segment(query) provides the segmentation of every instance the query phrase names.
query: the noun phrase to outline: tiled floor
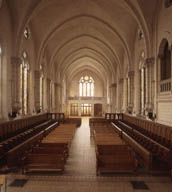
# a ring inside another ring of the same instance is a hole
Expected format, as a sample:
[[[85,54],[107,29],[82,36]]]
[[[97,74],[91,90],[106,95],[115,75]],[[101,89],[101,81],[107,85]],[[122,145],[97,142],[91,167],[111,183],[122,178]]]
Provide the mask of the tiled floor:
[[[92,175],[96,176],[96,164],[95,149],[94,144],[90,139],[89,120],[88,122],[89,119],[85,117],[85,118],[82,119],[82,126],[79,128],[78,128],[76,132],[71,146],[70,153],[65,170],[65,175],[73,175],[77,176]]]
[[[88,118],[82,118],[82,126],[79,128],[77,130],[72,143],[69,157],[67,163],[66,167],[65,172],[62,176],[55,175],[47,176],[40,176],[8,175],[7,180],[6,188],[6,192],[45,192],[49,191],[54,192],[150,192],[172,192],[172,182],[170,177],[161,177],[145,176],[141,175],[137,176],[132,175],[126,176],[127,175],[103,176],[96,176],[96,167],[95,154],[94,143],[90,140]],[[143,189],[139,189],[139,187],[143,187]],[[16,185],[19,183],[19,186]],[[5,191],[5,188],[2,190]]]

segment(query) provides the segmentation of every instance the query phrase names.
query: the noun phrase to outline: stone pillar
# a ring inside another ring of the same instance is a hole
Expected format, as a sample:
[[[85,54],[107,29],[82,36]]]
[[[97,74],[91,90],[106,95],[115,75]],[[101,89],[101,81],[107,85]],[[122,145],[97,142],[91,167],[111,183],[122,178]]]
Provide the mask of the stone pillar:
[[[112,87],[112,110],[114,114],[116,111],[116,106],[117,108],[116,103],[117,98],[116,95],[117,97],[116,92],[116,86],[117,88],[116,83],[113,83],[111,87]]]
[[[47,91],[46,89],[47,95],[47,109],[49,113],[50,111],[50,88],[51,80],[49,79],[47,79]]]
[[[11,58],[12,70],[12,112],[15,117],[17,113],[21,108],[21,98],[22,100],[21,95],[21,75],[20,73],[22,61],[19,57],[13,57]]]
[[[141,97],[141,71],[140,69],[136,69],[138,70],[134,73],[136,73],[135,78],[135,97],[134,101],[135,111],[136,114],[140,114],[141,110],[141,101],[140,103]]]
[[[129,86],[128,84],[129,91],[128,89],[129,93],[129,100],[128,107],[129,113],[132,113],[133,112],[134,102],[134,71],[130,71],[129,73],[128,71],[129,82],[128,80]]]
[[[128,86],[127,88],[128,84],[128,80],[129,79],[125,78],[123,84],[123,104],[122,111],[125,112],[127,111],[128,97]]]
[[[51,85],[51,108],[52,112],[55,112],[55,83],[52,82]]]
[[[146,67],[146,106],[147,112],[151,112],[153,111],[154,95],[154,90],[155,92],[154,87],[154,64],[155,60],[152,56],[152,58],[147,58],[145,63]]]
[[[61,94],[62,88],[61,90],[61,85],[57,83],[57,111],[60,112],[61,112],[62,101],[61,100]]]
[[[55,112],[57,112],[58,108],[58,84],[56,82],[54,85],[54,90],[55,88],[54,93],[55,91],[54,96],[55,102],[55,106],[54,109],[55,107]]]
[[[123,79],[120,79],[119,82],[119,112],[122,112],[123,102],[124,98],[123,91]]]
[[[40,105],[41,107],[40,98],[40,78],[41,76],[40,71],[35,71],[35,108],[37,113],[41,112],[40,111],[40,107],[41,109]]]

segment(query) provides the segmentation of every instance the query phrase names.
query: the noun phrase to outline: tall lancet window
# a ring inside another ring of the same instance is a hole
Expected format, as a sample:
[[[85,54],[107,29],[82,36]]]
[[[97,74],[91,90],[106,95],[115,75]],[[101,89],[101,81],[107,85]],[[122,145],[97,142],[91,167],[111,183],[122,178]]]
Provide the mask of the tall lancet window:
[[[94,96],[94,81],[92,77],[86,76],[85,77],[81,77],[80,81],[79,82],[79,96],[92,97]]]
[[[28,97],[29,89],[28,91],[29,87],[29,66],[28,57],[26,52],[23,52],[22,57],[22,62],[20,70],[21,78],[21,93],[22,109],[22,114],[25,115],[28,113],[28,103],[29,95]]]

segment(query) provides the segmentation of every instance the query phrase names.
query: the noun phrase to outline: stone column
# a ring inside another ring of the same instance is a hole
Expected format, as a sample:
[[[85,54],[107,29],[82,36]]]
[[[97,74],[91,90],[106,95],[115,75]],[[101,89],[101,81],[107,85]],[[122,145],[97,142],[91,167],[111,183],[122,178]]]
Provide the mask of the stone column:
[[[122,77],[119,81],[119,112],[122,112],[123,102],[124,98],[123,91],[123,81]]]
[[[40,105],[41,107],[40,98],[40,78],[41,76],[40,71],[35,71],[35,108],[37,113],[41,112],[40,111]]]
[[[52,82],[51,85],[51,106],[52,112],[55,112],[55,83]]]
[[[13,115],[15,115],[16,117],[17,111],[18,113],[21,108],[21,98],[22,100],[21,95],[21,76],[20,72],[22,61],[19,57],[13,57],[11,58],[12,70],[12,109]]]
[[[117,100],[116,95],[116,83],[113,83],[112,86],[112,110],[114,114],[116,111],[116,98]]]
[[[50,88],[51,80],[49,79],[47,79],[47,91],[46,89],[47,93],[47,109],[49,113],[50,111],[50,90],[51,92]]]
[[[154,95],[154,64],[155,60],[152,56],[152,58],[147,58],[145,63],[146,67],[146,84],[147,82],[146,87],[146,108],[148,112],[152,112],[153,111]]]
[[[55,107],[55,112],[57,112],[58,108],[58,84],[56,82],[54,85],[54,90],[55,88],[54,93],[55,91],[54,96],[55,102],[55,106],[54,109]]]
[[[122,111],[125,112],[127,111],[127,107],[128,95],[128,91],[127,87],[128,85],[128,81],[127,83],[128,79],[126,78],[125,77],[123,84],[123,104]]]
[[[141,110],[141,106],[140,103],[141,105],[140,99],[141,101],[141,70],[139,69],[137,69],[135,77],[135,98],[134,102],[135,110],[136,114],[140,114]]]
[[[129,79],[129,83],[128,88],[129,86],[129,104],[128,102],[129,112],[132,113],[133,112],[134,102],[134,71],[130,71],[128,74]]]
[[[61,108],[60,110],[61,106],[61,87],[59,83],[56,83],[56,92],[57,104],[56,109],[57,107],[57,112],[61,112]]]

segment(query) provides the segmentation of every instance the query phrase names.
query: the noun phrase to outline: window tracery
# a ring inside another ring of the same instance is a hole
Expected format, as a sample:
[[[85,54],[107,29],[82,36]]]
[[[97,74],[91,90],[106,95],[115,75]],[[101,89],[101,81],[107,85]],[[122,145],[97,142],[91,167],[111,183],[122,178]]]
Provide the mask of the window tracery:
[[[94,96],[94,81],[92,77],[86,76],[85,77],[81,77],[80,81],[79,82],[79,96],[83,96],[90,97]]]

